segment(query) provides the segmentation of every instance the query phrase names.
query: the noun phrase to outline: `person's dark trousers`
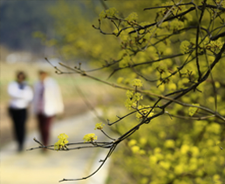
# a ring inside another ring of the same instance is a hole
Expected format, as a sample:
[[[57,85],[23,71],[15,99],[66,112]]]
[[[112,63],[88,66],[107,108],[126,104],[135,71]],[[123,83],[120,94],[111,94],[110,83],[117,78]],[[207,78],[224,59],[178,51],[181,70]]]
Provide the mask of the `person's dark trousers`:
[[[47,146],[48,144],[49,139],[50,135],[50,131],[51,123],[53,119],[54,116],[51,116],[49,117],[43,114],[38,114],[37,116],[39,128],[40,132],[43,145]]]
[[[9,113],[12,119],[14,128],[14,132],[16,140],[18,143],[18,151],[22,151],[23,150],[25,135],[26,132],[25,125],[27,118],[27,109],[15,109],[10,107],[9,109]]]

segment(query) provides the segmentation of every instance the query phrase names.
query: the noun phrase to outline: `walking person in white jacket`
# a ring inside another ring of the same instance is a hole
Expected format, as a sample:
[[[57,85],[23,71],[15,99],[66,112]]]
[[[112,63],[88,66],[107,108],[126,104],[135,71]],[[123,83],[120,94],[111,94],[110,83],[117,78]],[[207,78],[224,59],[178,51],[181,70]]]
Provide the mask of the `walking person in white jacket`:
[[[60,89],[58,85],[55,80],[49,77],[47,72],[43,71],[39,71],[39,80],[34,86],[34,90],[33,109],[35,114],[36,114],[38,122],[39,129],[41,136],[42,142],[44,145],[48,145],[48,144],[50,133],[51,124],[53,120],[55,115],[63,112],[64,106],[62,100]]]
[[[26,81],[26,76],[24,72],[23,71],[19,71],[16,76],[16,81],[12,82],[8,85],[8,93],[11,99],[10,100],[9,109],[9,113],[13,123],[14,129],[15,138],[16,138],[18,145],[18,150],[19,152],[23,150],[24,143],[26,130],[25,127],[26,122],[27,118],[27,108],[31,101],[33,97],[33,93],[31,87],[26,84],[25,79]]]

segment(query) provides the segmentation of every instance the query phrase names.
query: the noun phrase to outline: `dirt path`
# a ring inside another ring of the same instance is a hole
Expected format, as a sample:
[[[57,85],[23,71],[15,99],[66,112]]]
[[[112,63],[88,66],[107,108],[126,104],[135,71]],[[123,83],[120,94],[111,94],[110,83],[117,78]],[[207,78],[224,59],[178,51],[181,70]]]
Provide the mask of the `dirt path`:
[[[44,154],[41,150],[25,151],[19,154],[15,152],[16,148],[15,142],[11,142],[2,149],[1,150],[1,169],[0,178],[0,183],[9,184],[57,184],[59,180],[66,178],[68,179],[85,177],[94,171],[99,165],[99,160],[104,159],[107,150],[90,149],[92,150],[83,149],[74,151],[49,151]],[[62,120],[54,124],[51,134],[51,142],[57,142],[57,136],[61,133],[65,133],[69,135],[68,141],[73,142],[82,141],[83,136],[86,134],[94,131],[94,126],[96,122],[96,118],[92,112],[87,112],[80,115]],[[78,184],[104,184],[107,176],[109,162],[107,162],[105,166],[94,176],[86,180],[75,182]],[[36,147],[38,145],[32,140],[35,136],[38,140],[38,132],[36,131],[28,135],[25,144],[26,148]],[[94,133],[98,134],[98,140],[105,140],[105,136],[99,131]]]

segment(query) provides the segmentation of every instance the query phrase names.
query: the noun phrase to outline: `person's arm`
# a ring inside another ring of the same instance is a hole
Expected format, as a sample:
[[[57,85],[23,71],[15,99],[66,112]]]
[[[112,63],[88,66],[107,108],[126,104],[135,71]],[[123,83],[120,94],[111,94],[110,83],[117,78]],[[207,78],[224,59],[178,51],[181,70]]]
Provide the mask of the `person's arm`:
[[[30,87],[26,87],[22,90],[23,89],[19,89],[18,85],[15,81],[15,83],[11,83],[8,87],[8,92],[9,96],[15,99],[24,99],[28,100],[32,99],[33,95],[31,89],[28,88]]]
[[[55,92],[57,103],[57,113],[63,113],[64,109],[64,106],[62,97],[61,90],[58,84],[56,83],[55,89],[56,93]]]
[[[33,99],[33,95],[34,97],[32,89],[30,86],[26,86],[26,91],[25,89],[26,93],[25,91],[26,94],[26,98],[30,103]]]

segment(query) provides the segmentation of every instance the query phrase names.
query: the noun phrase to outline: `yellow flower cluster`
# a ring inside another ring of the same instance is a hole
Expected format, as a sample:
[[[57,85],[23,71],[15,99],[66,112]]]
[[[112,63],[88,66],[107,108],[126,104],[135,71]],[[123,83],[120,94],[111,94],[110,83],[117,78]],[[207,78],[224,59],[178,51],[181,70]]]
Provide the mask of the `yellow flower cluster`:
[[[181,29],[184,28],[184,23],[183,22],[176,19],[174,20],[170,23],[169,29],[173,30],[171,31],[176,31]]]
[[[148,114],[148,117],[150,117],[154,115],[154,112],[149,113],[151,109],[150,106],[145,106],[139,105],[138,108],[139,111],[137,112],[136,117],[139,119],[141,119]]]
[[[131,139],[128,143],[128,145],[133,153],[136,154],[142,155],[146,154],[145,150],[141,149],[137,144],[136,146],[137,142],[135,139]]]
[[[222,47],[224,43],[224,42],[221,41],[221,39],[219,39],[215,41],[211,41],[207,44],[206,45],[206,49],[210,50],[215,52],[220,50]]]
[[[143,85],[141,80],[139,79],[135,79],[132,81],[132,85],[138,87],[142,87],[142,85]]]
[[[117,80],[117,83],[120,84],[123,82],[124,78],[123,77],[119,77]]]
[[[105,125],[106,124],[100,123],[96,123],[95,127],[95,131],[96,129],[101,130],[102,130]]]
[[[167,148],[174,148],[175,147],[175,143],[174,140],[170,139],[169,139],[164,142],[164,146]]]
[[[86,134],[83,138],[84,142],[94,142],[92,141],[97,140],[97,136],[93,133],[88,133],[90,134]]]
[[[133,12],[125,19],[130,22],[135,21],[133,22],[137,21],[138,17],[137,13],[135,12]]]
[[[189,52],[191,43],[189,41],[185,40],[186,41],[182,41],[180,45],[180,49],[181,53],[183,53],[184,54]]]
[[[143,96],[139,93],[136,93],[132,91],[130,91],[128,90],[126,94],[127,98],[126,102],[125,100],[125,105],[130,111],[132,107],[135,108],[136,108],[137,102],[141,100],[142,98],[143,100]]]
[[[105,11],[103,10],[99,15],[100,20],[101,20],[107,17],[113,17],[117,15],[118,14],[118,10],[117,12],[116,8],[112,7],[114,8],[110,8]]]
[[[169,1],[165,3],[160,4],[163,6],[169,6],[165,8],[163,8],[158,10],[157,13],[161,16],[158,18],[160,18],[164,17],[170,10],[170,14],[178,14],[182,11],[184,11],[185,7],[186,6],[176,6],[175,7],[174,2],[177,4],[175,5],[178,5],[178,0],[176,3],[175,1],[171,2],[173,1]]]
[[[131,57],[128,55],[124,56],[123,58],[119,63],[119,67],[123,68],[124,67],[128,66],[131,60]]]
[[[54,149],[57,150],[63,149],[66,148],[66,144],[70,141],[67,140],[68,137],[69,136],[64,133],[61,133],[58,137],[59,140],[54,144]]]

